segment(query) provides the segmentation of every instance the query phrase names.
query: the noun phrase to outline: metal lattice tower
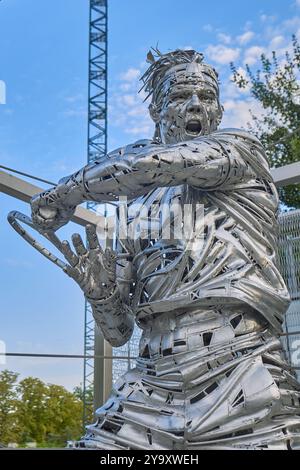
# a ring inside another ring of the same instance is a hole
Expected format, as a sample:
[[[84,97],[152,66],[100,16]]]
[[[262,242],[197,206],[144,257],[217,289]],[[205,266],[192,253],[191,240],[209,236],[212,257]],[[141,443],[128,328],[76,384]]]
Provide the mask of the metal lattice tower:
[[[88,140],[87,159],[88,163],[105,156],[107,152],[107,0],[90,0],[89,5],[89,73],[88,100]],[[84,410],[83,423],[87,424],[93,412],[94,405],[93,400],[94,374],[95,370],[94,359],[84,359],[84,377],[83,386]],[[93,355],[95,350],[95,326],[90,305],[86,301],[85,308],[84,343],[84,355]],[[96,211],[99,204],[90,202],[87,205],[88,209]]]

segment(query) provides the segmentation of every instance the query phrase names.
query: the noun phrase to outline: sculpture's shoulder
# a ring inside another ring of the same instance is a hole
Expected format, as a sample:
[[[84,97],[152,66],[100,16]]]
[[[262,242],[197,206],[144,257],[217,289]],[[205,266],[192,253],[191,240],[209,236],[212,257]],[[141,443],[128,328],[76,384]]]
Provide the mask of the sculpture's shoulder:
[[[107,157],[109,158],[114,157],[118,155],[120,156],[136,154],[141,152],[144,149],[160,145],[157,142],[150,139],[141,139],[131,143],[123,146],[112,151],[108,153]]]
[[[248,163],[257,174],[267,179],[270,179],[270,171],[267,156],[263,147],[259,139],[254,135],[244,130],[240,129],[225,128],[216,131],[211,134],[211,137],[216,138],[221,143],[233,145],[242,159]]]
[[[213,137],[222,139],[226,139],[230,141],[240,141],[245,143],[245,144],[250,146],[253,145],[263,148],[261,143],[260,141],[256,136],[245,130],[236,128],[223,128],[225,129],[220,129],[213,132],[211,135]]]
[[[253,150],[260,154],[263,158],[265,162],[267,162],[267,158],[263,147],[260,141],[256,136],[245,130],[236,128],[223,128],[212,132],[212,133],[203,135],[195,138],[188,142],[191,146],[197,146],[197,142],[204,141],[207,143],[211,142],[212,145],[216,139],[219,143],[230,144],[239,148],[239,150],[243,149],[252,151]]]

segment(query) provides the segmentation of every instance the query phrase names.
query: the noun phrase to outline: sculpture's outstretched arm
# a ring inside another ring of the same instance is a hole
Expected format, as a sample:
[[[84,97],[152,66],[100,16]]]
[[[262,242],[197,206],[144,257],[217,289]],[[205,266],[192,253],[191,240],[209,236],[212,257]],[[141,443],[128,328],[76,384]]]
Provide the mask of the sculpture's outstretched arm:
[[[258,167],[265,166],[265,177],[269,175],[267,164],[263,156],[263,150],[258,140],[243,131],[218,131],[210,135],[173,145],[163,145],[151,143],[147,145],[142,141],[119,150],[110,154],[104,159],[100,159],[86,166],[78,172],[61,180],[57,186],[52,189],[34,197],[32,201],[32,215],[35,223],[45,229],[49,228],[56,229],[65,224],[71,217],[77,205],[84,201],[91,200],[99,202],[107,202],[115,200],[120,196],[128,196],[131,200],[158,187],[174,186],[185,183],[203,190],[225,189],[233,184],[255,177]]]

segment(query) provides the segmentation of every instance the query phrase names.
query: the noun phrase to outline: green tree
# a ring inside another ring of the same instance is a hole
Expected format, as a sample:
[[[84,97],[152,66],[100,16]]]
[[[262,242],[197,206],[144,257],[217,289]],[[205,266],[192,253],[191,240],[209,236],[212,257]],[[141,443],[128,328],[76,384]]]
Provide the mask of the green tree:
[[[44,442],[46,437],[47,429],[46,409],[47,403],[47,387],[40,379],[29,377],[22,380],[18,385],[19,401],[19,419],[20,427],[22,431],[20,440],[22,444],[24,444],[29,441],[33,441],[39,443]]]
[[[64,387],[50,384],[52,385],[48,385],[46,419],[47,424],[48,422],[46,441],[49,447],[52,446],[65,447],[67,440],[76,440],[80,438],[82,434],[82,426],[83,404],[81,400],[74,393],[67,391]]]
[[[19,433],[18,418],[18,408],[17,389],[16,389],[18,374],[7,370],[5,370],[0,373],[0,443],[7,444],[10,442],[18,442],[20,437]]]
[[[93,386],[90,386],[85,389],[85,392],[82,387],[83,386],[78,386],[76,387],[75,387],[73,392],[76,397],[84,404],[85,401],[88,406],[86,408],[86,416],[85,418],[86,422],[91,423],[94,421],[93,403],[94,395]]]
[[[231,64],[233,75],[233,82],[240,88],[250,87],[251,95],[258,100],[266,111],[263,117],[252,115],[253,121],[251,131],[255,133],[264,146],[271,167],[280,167],[300,160],[300,89],[298,80],[300,68],[300,46],[295,36],[292,37],[292,54],[286,52],[284,62],[280,63],[274,50],[270,59],[263,54],[261,56],[261,68],[255,74],[247,64],[247,76],[237,70],[234,64]],[[280,200],[289,207],[300,208],[300,184],[286,186],[279,189]]]
[[[82,428],[82,401],[76,397],[74,393],[67,391],[63,386],[43,383],[40,379],[29,377],[20,382],[18,387],[20,404],[19,405],[19,421],[22,432],[21,440],[23,444],[29,441],[35,441],[39,446],[46,447],[65,447],[67,440],[72,440],[77,439],[81,436]]]
[[[82,434],[82,426],[83,404],[82,397],[79,392],[79,387],[73,392],[69,392],[62,386],[51,384],[46,384],[38,378],[28,377],[18,382],[18,374],[7,370],[0,373],[0,443],[6,445],[10,442],[16,442],[22,447],[28,442],[36,442],[39,447],[65,447],[68,440],[78,440]]]

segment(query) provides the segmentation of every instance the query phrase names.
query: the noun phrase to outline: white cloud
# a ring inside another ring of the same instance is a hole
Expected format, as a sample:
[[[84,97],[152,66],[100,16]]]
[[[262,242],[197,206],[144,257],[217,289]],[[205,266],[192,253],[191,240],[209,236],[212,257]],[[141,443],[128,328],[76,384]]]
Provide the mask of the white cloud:
[[[237,37],[237,41],[242,45],[246,44],[254,37],[255,33],[252,31],[246,31],[245,33]]]
[[[148,103],[142,102],[146,96],[144,91],[138,92],[141,86],[139,79],[143,70],[149,65],[144,62],[141,68],[131,67],[125,72],[120,74],[119,79],[114,87],[109,104],[109,121],[111,126],[118,129],[118,128],[127,134],[134,135],[135,139],[144,138],[151,138],[154,131],[154,125],[149,115],[148,109]]]
[[[126,72],[122,73],[120,79],[121,77],[121,81],[122,80],[130,82],[135,80],[139,77],[141,73],[139,69],[135,68],[129,68]]]
[[[123,102],[125,105],[130,107],[135,105],[137,101],[137,99],[136,95],[130,94],[126,94],[121,97],[121,98]]]
[[[224,80],[222,80],[221,85],[221,90],[220,95],[221,103],[222,103],[227,100],[232,99],[236,99],[240,98],[242,94],[242,90],[239,89],[237,85],[230,81],[228,77]]]
[[[253,46],[245,50],[244,55],[244,64],[252,65],[259,61],[262,54],[266,51],[264,47],[255,45],[257,46]]]
[[[203,31],[208,32],[212,32],[214,28],[213,27],[211,24],[206,24],[202,27]]]
[[[248,125],[252,121],[251,112],[257,116],[261,116],[263,112],[261,104],[252,99],[245,100],[228,100],[223,103],[224,109],[225,110],[224,115],[222,122],[222,127],[244,128],[247,129]]]
[[[0,80],[0,104],[6,104],[6,85],[4,81],[2,80]]]
[[[190,45],[186,45],[178,48],[181,48],[179,49],[186,50],[192,50],[196,49],[192,46]]]
[[[247,20],[244,26],[244,30],[246,31],[251,30],[253,23],[253,22],[248,20],[248,22]]]
[[[133,107],[128,112],[128,116],[144,116],[148,114],[148,110],[147,110],[145,105],[144,104],[140,104]]]
[[[237,60],[240,54],[240,49],[238,48],[230,48],[220,44],[216,45],[209,45],[206,50],[206,53],[209,58],[210,59],[219,64],[228,64],[233,61]]]
[[[275,48],[275,49],[279,46],[284,42],[284,37],[282,35],[278,35],[276,36],[271,40],[270,45],[271,48]]]
[[[218,33],[217,37],[219,41],[227,45],[231,43],[231,36],[223,33]]]
[[[294,32],[296,28],[299,28],[300,26],[300,18],[299,16],[295,16],[291,18],[284,21],[281,26],[282,28],[287,30],[291,32]]]
[[[295,0],[295,4],[300,7],[300,0]]]
[[[263,23],[270,22],[274,22],[276,20],[276,16],[274,15],[270,15],[262,14],[260,17],[260,18]]]
[[[241,89],[234,83],[233,82],[233,74],[231,74],[229,78],[229,79],[228,83],[223,92],[225,98],[232,98],[241,97],[241,95],[244,95],[250,92],[250,86],[249,84],[245,86],[246,87]],[[243,67],[237,67],[237,73],[247,80],[249,79],[248,75],[246,71]]]
[[[131,88],[131,84],[129,83],[124,83],[120,84],[120,89],[123,91],[129,91]]]

